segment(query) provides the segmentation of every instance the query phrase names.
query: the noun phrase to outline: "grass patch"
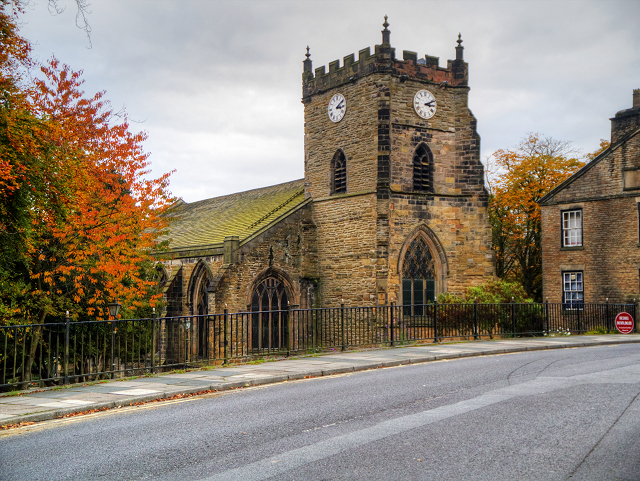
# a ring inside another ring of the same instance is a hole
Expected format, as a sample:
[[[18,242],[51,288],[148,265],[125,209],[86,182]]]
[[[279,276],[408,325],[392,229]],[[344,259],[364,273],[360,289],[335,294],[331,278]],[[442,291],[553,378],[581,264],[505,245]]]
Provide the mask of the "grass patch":
[[[602,326],[599,326],[592,330],[585,332],[586,335],[591,335],[608,334],[608,331],[606,327]]]

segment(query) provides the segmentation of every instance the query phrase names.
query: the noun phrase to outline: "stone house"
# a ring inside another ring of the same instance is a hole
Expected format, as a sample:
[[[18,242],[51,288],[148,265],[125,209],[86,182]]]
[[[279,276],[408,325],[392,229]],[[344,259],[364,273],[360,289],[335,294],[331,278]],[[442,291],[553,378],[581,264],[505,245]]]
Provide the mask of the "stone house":
[[[464,62],[460,35],[455,58],[442,68],[435,57],[418,58],[416,52],[404,51],[402,60],[397,60],[385,19],[381,45],[359,51],[357,60],[353,54],[314,70],[308,49],[303,65],[302,88],[304,111],[304,179],[192,203],[179,203],[170,210],[173,222],[168,235],[169,250],[159,255],[166,269],[165,286],[168,316],[243,311],[272,311],[294,306],[299,308],[387,304],[420,304],[448,291],[460,294],[469,286],[494,278],[491,232],[487,214],[488,195],[484,186],[484,168],[480,161],[480,138],[476,130],[476,120],[468,106],[468,64]]]
[[[543,294],[550,302],[577,304],[585,302],[624,302],[640,298],[640,172],[640,88],[633,91],[633,108],[620,111],[611,119],[611,144],[609,148],[540,200],[542,223]]]

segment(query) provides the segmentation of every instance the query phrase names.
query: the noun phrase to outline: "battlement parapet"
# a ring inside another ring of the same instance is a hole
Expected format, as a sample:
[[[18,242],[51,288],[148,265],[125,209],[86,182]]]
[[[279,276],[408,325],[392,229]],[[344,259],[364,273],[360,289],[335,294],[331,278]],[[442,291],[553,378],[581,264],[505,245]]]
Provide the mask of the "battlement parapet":
[[[344,57],[341,66],[339,60],[330,61],[328,73],[325,66],[319,67],[313,70],[309,52],[305,61],[302,78],[303,82],[303,101],[314,95],[322,93],[328,90],[357,80],[374,73],[388,73],[406,79],[410,78],[429,83],[434,83],[454,87],[466,87],[468,83],[468,64],[463,60],[461,39],[459,34],[455,60],[448,60],[446,68],[439,66],[439,58],[427,55],[423,58],[419,58],[416,52],[403,50],[403,60],[395,59],[395,50],[387,42],[376,46],[373,55],[369,47],[359,51],[357,62],[354,53]]]
[[[355,60],[355,54],[351,54],[344,57],[341,66],[339,60],[331,61],[328,66],[328,73],[325,66],[318,67],[312,72],[310,59],[305,60],[305,68],[303,74],[303,98],[320,93],[336,86],[352,82],[361,77],[377,72],[390,70],[395,53],[393,48],[376,45],[373,55],[369,47],[358,51],[358,60]]]

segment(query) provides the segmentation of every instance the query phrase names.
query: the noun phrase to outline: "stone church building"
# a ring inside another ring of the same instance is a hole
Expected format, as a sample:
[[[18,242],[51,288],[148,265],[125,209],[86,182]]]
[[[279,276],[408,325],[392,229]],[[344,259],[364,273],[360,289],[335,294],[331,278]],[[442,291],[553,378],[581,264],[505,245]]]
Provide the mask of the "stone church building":
[[[302,103],[304,107],[304,179],[192,203],[179,202],[169,211],[173,221],[166,239],[170,249],[159,255],[166,269],[164,283],[167,316],[248,311],[267,311],[297,307],[369,306],[388,303],[419,304],[432,300],[441,292],[463,293],[466,288],[494,277],[491,231],[487,213],[488,194],[484,186],[484,170],[480,160],[480,138],[476,130],[476,120],[468,106],[468,64],[464,62],[460,35],[454,59],[441,68],[438,58],[404,51],[402,60],[397,59],[385,18],[381,44],[347,56],[314,70],[308,49],[302,72]]]

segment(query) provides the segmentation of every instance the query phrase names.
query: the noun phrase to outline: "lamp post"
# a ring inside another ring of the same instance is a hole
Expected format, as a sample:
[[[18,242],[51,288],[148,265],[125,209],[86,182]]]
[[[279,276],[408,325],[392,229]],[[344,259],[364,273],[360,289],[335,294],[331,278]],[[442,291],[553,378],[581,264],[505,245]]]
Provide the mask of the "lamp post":
[[[111,379],[114,379],[115,375],[115,333],[116,331],[115,322],[112,323],[111,344],[111,356],[112,366]],[[115,321],[119,313],[121,305],[116,301],[107,304],[109,311],[110,316]]]
[[[119,313],[121,306],[117,301],[115,301],[108,304],[107,305],[107,306],[109,310],[110,316],[115,320]]]

